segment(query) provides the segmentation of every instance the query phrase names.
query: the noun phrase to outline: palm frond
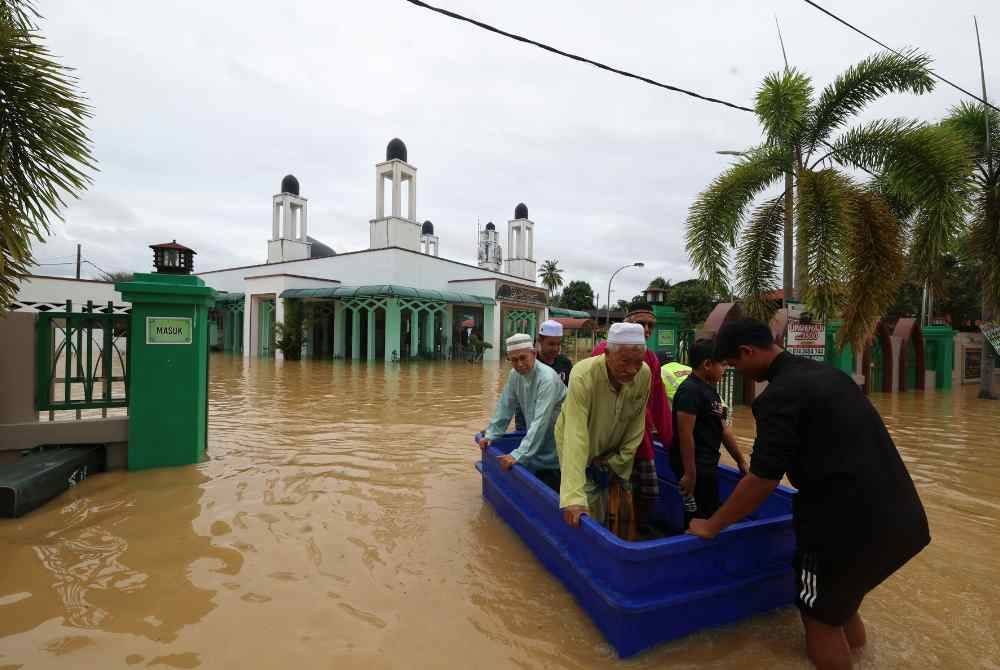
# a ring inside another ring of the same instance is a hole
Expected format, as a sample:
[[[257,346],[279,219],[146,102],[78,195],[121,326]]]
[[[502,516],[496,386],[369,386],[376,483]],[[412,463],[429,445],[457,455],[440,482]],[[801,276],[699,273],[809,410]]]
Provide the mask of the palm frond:
[[[728,277],[729,251],[736,245],[736,237],[747,209],[753,199],[782,175],[788,164],[780,149],[775,147],[763,147],[751,151],[715,179],[709,187],[701,193],[690,207],[686,224],[686,248],[694,266],[713,291],[727,294],[729,285]]]
[[[772,73],[766,76],[756,96],[755,111],[764,129],[769,144],[787,147],[796,144],[808,116],[813,92],[811,81],[807,76],[794,69],[790,69],[780,73]]]
[[[902,229],[886,202],[873,192],[858,190],[854,198],[856,213],[846,234],[845,259],[848,280],[843,295],[841,311],[844,324],[837,336],[838,349],[850,343],[855,351],[860,351],[872,336],[879,320],[893,301],[903,275]]]
[[[744,232],[736,260],[736,288],[743,301],[745,311],[751,316],[766,322],[771,319],[774,304],[766,299],[767,294],[776,290],[780,284],[777,269],[777,261],[783,235],[784,221],[784,195],[765,201],[756,207]]]
[[[32,264],[31,241],[42,239],[49,229],[49,218],[58,218],[66,196],[75,196],[90,183],[89,173],[94,167],[85,121],[91,115],[90,108],[75,90],[76,79],[46,49],[34,28],[32,17],[38,14],[27,0],[1,0],[0,6],[0,165],[0,314],[14,300],[19,282]]]
[[[856,189],[847,177],[831,169],[819,171],[802,170],[799,174],[799,194],[797,231],[806,258],[799,260],[805,264],[805,284],[802,288],[802,296],[812,312],[825,321],[836,313],[845,277],[843,254],[846,233],[856,216],[855,193]]]
[[[844,125],[870,103],[890,93],[903,92],[922,94],[932,90],[935,82],[929,70],[931,58],[913,49],[899,53],[887,52],[874,55],[849,68],[823,90],[813,109],[804,140],[805,154],[809,155],[836,130]]]
[[[1000,239],[1000,183],[994,183],[990,188],[979,190],[973,201],[973,212],[969,228],[969,248],[973,257],[980,262],[983,293],[986,302],[992,306],[993,314],[1000,314]]]
[[[1000,169],[1000,113],[992,109],[987,110],[985,106],[963,102],[950,110],[948,115],[942,123],[956,131],[973,151],[975,161],[986,162],[986,135],[987,119],[989,123],[991,149],[994,167]]]
[[[913,120],[897,118],[876,120],[853,128],[845,132],[830,145],[829,152],[824,158],[828,157],[840,165],[857,168],[876,174],[880,174],[890,159],[893,147],[903,136],[920,128],[922,124]]]

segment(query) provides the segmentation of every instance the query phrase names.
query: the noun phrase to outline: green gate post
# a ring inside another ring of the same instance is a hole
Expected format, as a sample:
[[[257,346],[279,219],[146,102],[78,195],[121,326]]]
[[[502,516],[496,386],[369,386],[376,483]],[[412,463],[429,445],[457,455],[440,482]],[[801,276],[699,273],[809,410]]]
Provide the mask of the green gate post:
[[[952,386],[952,378],[954,362],[954,340],[955,332],[949,325],[931,325],[922,328],[925,344],[925,369],[933,369],[935,373],[935,389],[940,390],[950,390]]]
[[[214,290],[206,286],[200,278],[183,274],[137,273],[132,281],[117,283],[114,288],[121,292],[123,300],[132,304],[128,352],[130,384],[129,392],[128,469],[133,470],[198,463],[204,458],[207,443],[208,309],[213,302]]]
[[[646,346],[657,352],[664,351],[668,352],[675,361],[679,355],[677,349],[680,329],[685,317],[683,313],[675,311],[674,307],[665,305],[653,305],[652,307],[656,322]]]
[[[852,348],[850,344],[846,344],[842,350],[838,351],[836,347],[836,342],[837,334],[842,327],[843,322],[839,320],[828,321],[826,328],[825,351],[825,362],[840,370],[852,376],[855,372],[854,358]]]

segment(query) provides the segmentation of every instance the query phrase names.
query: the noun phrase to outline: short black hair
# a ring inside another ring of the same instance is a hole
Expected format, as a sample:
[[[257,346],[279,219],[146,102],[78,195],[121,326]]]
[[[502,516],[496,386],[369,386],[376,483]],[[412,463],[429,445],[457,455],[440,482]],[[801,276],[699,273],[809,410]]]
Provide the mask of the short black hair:
[[[715,342],[715,357],[719,360],[735,357],[740,346],[749,346],[768,350],[774,343],[774,338],[770,326],[758,320],[750,318],[742,318],[725,323],[716,335]]]
[[[720,359],[716,358],[714,341],[707,339],[699,339],[690,345],[689,356],[689,366],[694,369],[698,369],[704,361],[716,361]]]

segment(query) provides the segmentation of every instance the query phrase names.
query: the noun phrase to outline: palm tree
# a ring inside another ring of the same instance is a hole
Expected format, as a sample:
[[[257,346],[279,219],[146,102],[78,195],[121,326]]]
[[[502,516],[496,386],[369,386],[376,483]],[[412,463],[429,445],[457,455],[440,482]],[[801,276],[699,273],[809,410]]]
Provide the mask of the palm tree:
[[[982,317],[984,321],[994,321],[1000,314],[1000,203],[1000,113],[981,105],[962,103],[951,110],[942,125],[952,129],[964,138],[976,167],[971,177],[968,229],[969,242],[968,250],[978,263],[982,292]],[[988,340],[984,344],[980,397],[995,399],[992,348]]]
[[[729,266],[731,250],[736,247],[735,286],[751,314],[766,319],[771,312],[764,295],[778,288],[777,258],[784,256],[783,282],[786,300],[794,295],[805,301],[813,313],[824,319],[840,314],[844,321],[839,343],[863,344],[871,335],[883,311],[892,303],[902,274],[906,239],[928,240],[927,251],[943,248],[949,227],[961,219],[963,207],[962,182],[970,167],[959,138],[947,129],[903,119],[879,120],[844,130],[850,120],[874,100],[893,92],[925,93],[934,87],[927,57],[916,52],[876,54],[848,69],[814,99],[811,79],[792,68],[766,77],[757,95],[755,110],[764,132],[764,142],[746,151],[697,198],[688,212],[686,246],[694,265],[715,293],[730,294]],[[785,194],[754,201],[784,180]],[[872,178],[861,184],[854,175],[859,170]]]
[[[30,0],[0,0],[0,314],[14,301],[19,281],[34,263],[30,245],[48,233],[50,217],[58,217],[66,195],[77,196],[90,181],[86,171],[94,167],[84,121],[91,115],[89,107],[75,90],[76,79],[70,74],[71,70],[59,64],[44,46],[34,21],[39,15]]]
[[[558,266],[558,261],[549,260],[545,260],[538,272],[542,284],[546,289],[550,299],[553,293],[558,289],[563,286],[562,270]]]

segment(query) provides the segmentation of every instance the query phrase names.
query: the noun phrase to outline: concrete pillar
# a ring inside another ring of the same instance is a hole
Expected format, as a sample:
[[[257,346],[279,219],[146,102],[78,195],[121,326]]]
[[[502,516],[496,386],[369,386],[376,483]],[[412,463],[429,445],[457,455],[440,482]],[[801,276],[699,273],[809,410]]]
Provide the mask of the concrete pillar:
[[[276,240],[280,238],[280,227],[281,207],[280,203],[276,201],[273,205],[272,239],[272,240]]]
[[[416,176],[411,174],[410,178],[408,198],[408,218],[412,221],[417,221],[416,208]]]
[[[284,239],[294,239],[294,223],[292,213],[291,204],[289,200],[286,198],[283,204],[282,225],[282,233],[281,237]]]
[[[449,304],[443,313],[442,319],[443,341],[444,352],[446,356],[450,356],[453,344],[452,343],[454,316],[454,306]]]
[[[401,171],[398,163],[394,163],[392,167],[392,217],[401,218]]]
[[[424,330],[424,351],[431,355],[433,355],[435,349],[436,331],[436,312],[430,311],[425,315]]]
[[[273,331],[276,335],[277,331],[276,324],[284,324],[285,300],[276,295],[275,296],[274,321],[275,327]],[[274,348],[274,355],[276,360],[283,360],[284,354],[281,349],[276,346]]]
[[[375,337],[376,325],[375,308],[367,308],[367,360],[372,361],[376,359],[376,335]]]
[[[337,358],[343,358],[346,353],[346,328],[347,312],[342,301],[336,301],[334,309],[334,348],[333,355]]]
[[[483,331],[485,340],[494,347],[485,351],[484,356],[484,360],[500,360],[501,324],[501,305],[498,303],[492,306],[488,305],[483,305],[484,323]]]
[[[249,357],[257,354],[257,350],[259,323],[259,300],[254,296],[248,293],[245,297],[243,338],[243,353],[244,357]]]
[[[362,316],[360,308],[352,310],[352,360],[360,360],[361,334],[360,320]]]
[[[305,243],[308,237],[307,232],[307,208],[305,204],[300,205],[300,240]]]
[[[401,339],[400,335],[401,325],[401,310],[400,303],[398,298],[390,298],[387,302],[385,310],[385,360],[390,362],[393,358],[393,351],[397,356],[401,356]]]
[[[417,309],[411,308],[410,333],[410,357],[416,357],[419,355],[419,312]]]
[[[380,219],[384,217],[384,192],[385,178],[384,173],[377,171],[376,178],[376,219]]]

